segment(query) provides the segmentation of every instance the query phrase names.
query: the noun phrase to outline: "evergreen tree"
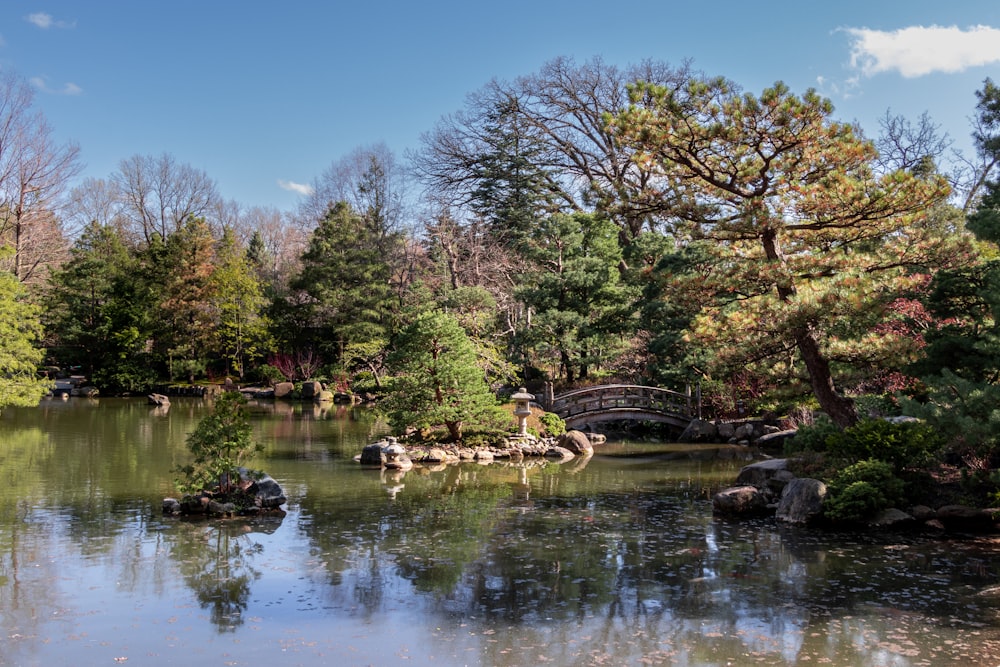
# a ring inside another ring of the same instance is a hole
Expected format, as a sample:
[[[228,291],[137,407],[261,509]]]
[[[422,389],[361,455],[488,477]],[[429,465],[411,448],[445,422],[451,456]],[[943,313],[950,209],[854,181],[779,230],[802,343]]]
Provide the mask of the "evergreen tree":
[[[384,406],[391,424],[398,430],[413,427],[428,429],[442,424],[446,427],[451,440],[459,441],[467,431],[495,430],[502,428],[508,420],[486,382],[475,346],[453,316],[439,311],[429,311],[419,315],[399,333],[395,349],[389,359],[389,368],[393,374],[390,393]]]
[[[214,287],[211,280],[215,261],[215,241],[205,218],[188,217],[180,228],[166,239],[161,250],[154,237],[147,254],[153,261],[150,267],[158,284],[162,286],[159,294],[160,300],[157,316],[156,352],[165,360],[171,377],[186,377],[190,381],[205,371],[208,351],[213,348],[214,324],[214,313],[211,307]]]
[[[126,248],[118,231],[113,227],[92,222],[83,231],[71,250],[70,260],[51,277],[45,299],[47,332],[54,342],[52,354],[59,364],[83,368],[103,393],[140,392],[148,390],[155,378],[146,345],[151,336],[149,323],[156,305],[140,262]]]
[[[314,231],[302,259],[302,270],[292,283],[299,296],[296,300],[286,301],[285,317],[295,321],[303,335],[297,340],[287,341],[295,347],[316,349],[327,362],[341,362],[344,351],[349,345],[377,341],[385,344],[391,330],[395,306],[391,284],[392,272],[389,261],[394,245],[399,242],[398,236],[383,229],[369,227],[364,217],[358,214],[346,203],[341,202],[332,206]]]
[[[508,97],[488,113],[484,129],[486,144],[482,153],[476,156],[472,176],[476,185],[472,191],[471,208],[489,223],[494,236],[506,245],[517,248],[531,231],[537,219],[553,211],[553,207],[548,178],[539,164],[543,162],[541,144],[529,134],[516,97]]]
[[[0,409],[9,406],[35,406],[50,388],[49,382],[38,376],[38,366],[43,360],[43,351],[35,346],[41,337],[42,329],[39,317],[39,309],[26,300],[26,292],[14,274],[8,271],[0,271]],[[12,252],[9,248],[0,246],[0,260]]]
[[[838,425],[848,426],[858,419],[852,400],[839,389],[840,365],[869,364],[899,340],[879,329],[895,300],[910,293],[932,272],[962,259],[953,236],[926,222],[931,211],[949,194],[946,180],[938,175],[922,176],[903,170],[880,174],[874,169],[875,148],[850,125],[831,121],[832,105],[812,91],[797,97],[780,82],[760,95],[740,94],[728,81],[694,79],[681,91],[640,83],[633,88],[635,106],[609,119],[620,141],[635,151],[634,160],[659,172],[629,203],[674,219],[674,232],[683,243],[705,239],[714,257],[710,272],[681,276],[669,287],[703,294],[703,306],[689,331],[716,351],[720,363],[784,364],[793,349],[820,405]]]
[[[551,356],[568,383],[587,377],[591,366],[602,365],[613,357],[623,338],[625,322],[630,318],[632,300],[618,277],[622,254],[618,244],[618,227],[608,220],[591,214],[557,214],[540,220],[528,230],[522,252],[536,267],[524,276],[518,295],[533,313],[529,323],[521,332],[522,341],[535,354],[545,358]]]

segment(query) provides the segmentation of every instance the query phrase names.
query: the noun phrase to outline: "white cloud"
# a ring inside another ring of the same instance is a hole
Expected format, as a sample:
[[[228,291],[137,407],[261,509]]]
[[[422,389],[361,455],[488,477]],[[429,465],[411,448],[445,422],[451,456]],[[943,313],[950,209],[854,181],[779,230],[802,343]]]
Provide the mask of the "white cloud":
[[[844,29],[852,38],[851,66],[858,69],[864,75],[869,77],[882,72],[896,71],[904,77],[913,78],[936,72],[955,73],[971,68],[1000,62],[1000,29],[978,25],[964,30],[957,27],[924,26],[912,26],[889,32],[859,28]]]
[[[65,84],[60,88],[51,88],[44,77],[36,77],[29,78],[30,84],[43,93],[61,95],[73,96],[83,94],[82,88],[76,84],[71,82]]]
[[[307,185],[279,179],[278,184],[282,189],[298,193],[298,194],[307,196],[312,194],[314,190],[311,186]]]
[[[25,16],[25,20],[39,28],[45,30],[52,28],[75,28],[75,22],[71,22],[56,20],[50,14],[42,12],[37,12]]]
[[[36,12],[24,17],[27,21],[42,29],[48,29],[54,25],[53,17],[49,14],[42,12]]]

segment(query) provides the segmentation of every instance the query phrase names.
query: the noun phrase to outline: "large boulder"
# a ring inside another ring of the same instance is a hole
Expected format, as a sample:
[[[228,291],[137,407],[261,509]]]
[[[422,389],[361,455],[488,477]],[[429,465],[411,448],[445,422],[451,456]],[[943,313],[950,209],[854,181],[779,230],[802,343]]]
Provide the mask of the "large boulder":
[[[571,460],[575,457],[575,454],[566,448],[555,445],[554,446],[548,447],[544,453],[544,458],[563,462]]]
[[[290,397],[294,391],[294,383],[290,382],[279,382],[274,385],[274,397],[277,399]]]
[[[370,444],[364,447],[361,453],[360,460],[360,464],[368,466],[376,466],[381,467],[385,461],[385,456],[383,452],[383,448],[387,443],[382,441]]]
[[[288,501],[281,487],[271,476],[265,474],[255,480],[248,490],[254,497],[256,506],[262,509],[277,509]]]
[[[911,528],[916,522],[914,517],[896,508],[890,508],[880,512],[868,522],[869,527],[877,529],[888,530],[901,530]]]
[[[322,384],[317,381],[307,381],[302,383],[301,395],[304,400],[312,400],[318,397],[323,390]]]
[[[745,466],[740,471],[735,482],[736,486],[750,485],[759,488],[765,488],[774,476],[781,471],[788,471],[789,459],[771,459],[758,462]]]
[[[796,478],[787,483],[784,489],[776,511],[777,520],[785,523],[796,524],[807,524],[814,521],[822,514],[823,502],[827,493],[827,487],[825,483],[819,480],[808,478]]]
[[[713,495],[713,511],[718,514],[740,516],[762,514],[767,511],[767,502],[763,494],[754,486],[745,485],[725,489]]]
[[[563,434],[557,439],[556,446],[564,448],[576,455],[591,455],[593,452],[593,447],[590,438],[584,433],[578,430],[570,430]]]

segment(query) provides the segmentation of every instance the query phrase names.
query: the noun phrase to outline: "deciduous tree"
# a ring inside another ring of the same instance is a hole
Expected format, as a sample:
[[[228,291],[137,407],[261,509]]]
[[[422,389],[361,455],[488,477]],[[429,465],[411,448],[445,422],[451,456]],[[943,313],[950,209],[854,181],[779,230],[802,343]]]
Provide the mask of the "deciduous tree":
[[[215,314],[215,342],[218,352],[226,360],[227,374],[232,368],[242,379],[248,361],[260,355],[268,341],[268,321],[263,312],[266,304],[261,285],[244,250],[237,242],[233,234],[227,230],[218,244],[215,265],[210,277],[210,302]]]
[[[13,251],[4,264],[18,280],[25,282],[41,276],[44,268],[63,259],[67,244],[54,216],[63,204],[63,196],[70,181],[80,170],[78,147],[72,144],[57,144],[53,136],[53,131],[42,114],[33,110],[33,94],[27,83],[13,72],[2,72],[0,76],[0,242],[11,247]]]

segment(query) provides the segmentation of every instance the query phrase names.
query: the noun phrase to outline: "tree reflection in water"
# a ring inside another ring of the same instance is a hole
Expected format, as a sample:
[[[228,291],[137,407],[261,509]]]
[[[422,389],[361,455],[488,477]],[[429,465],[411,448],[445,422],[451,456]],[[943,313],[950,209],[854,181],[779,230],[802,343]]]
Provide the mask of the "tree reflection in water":
[[[272,516],[248,520],[215,520],[211,519],[179,520],[180,524],[188,529],[171,533],[171,555],[186,583],[192,590],[202,608],[210,610],[210,619],[220,632],[233,631],[244,623],[244,616],[250,597],[252,583],[261,577],[261,573],[253,563],[263,552],[263,545],[254,539],[254,533],[272,534],[281,523],[281,517]]]

